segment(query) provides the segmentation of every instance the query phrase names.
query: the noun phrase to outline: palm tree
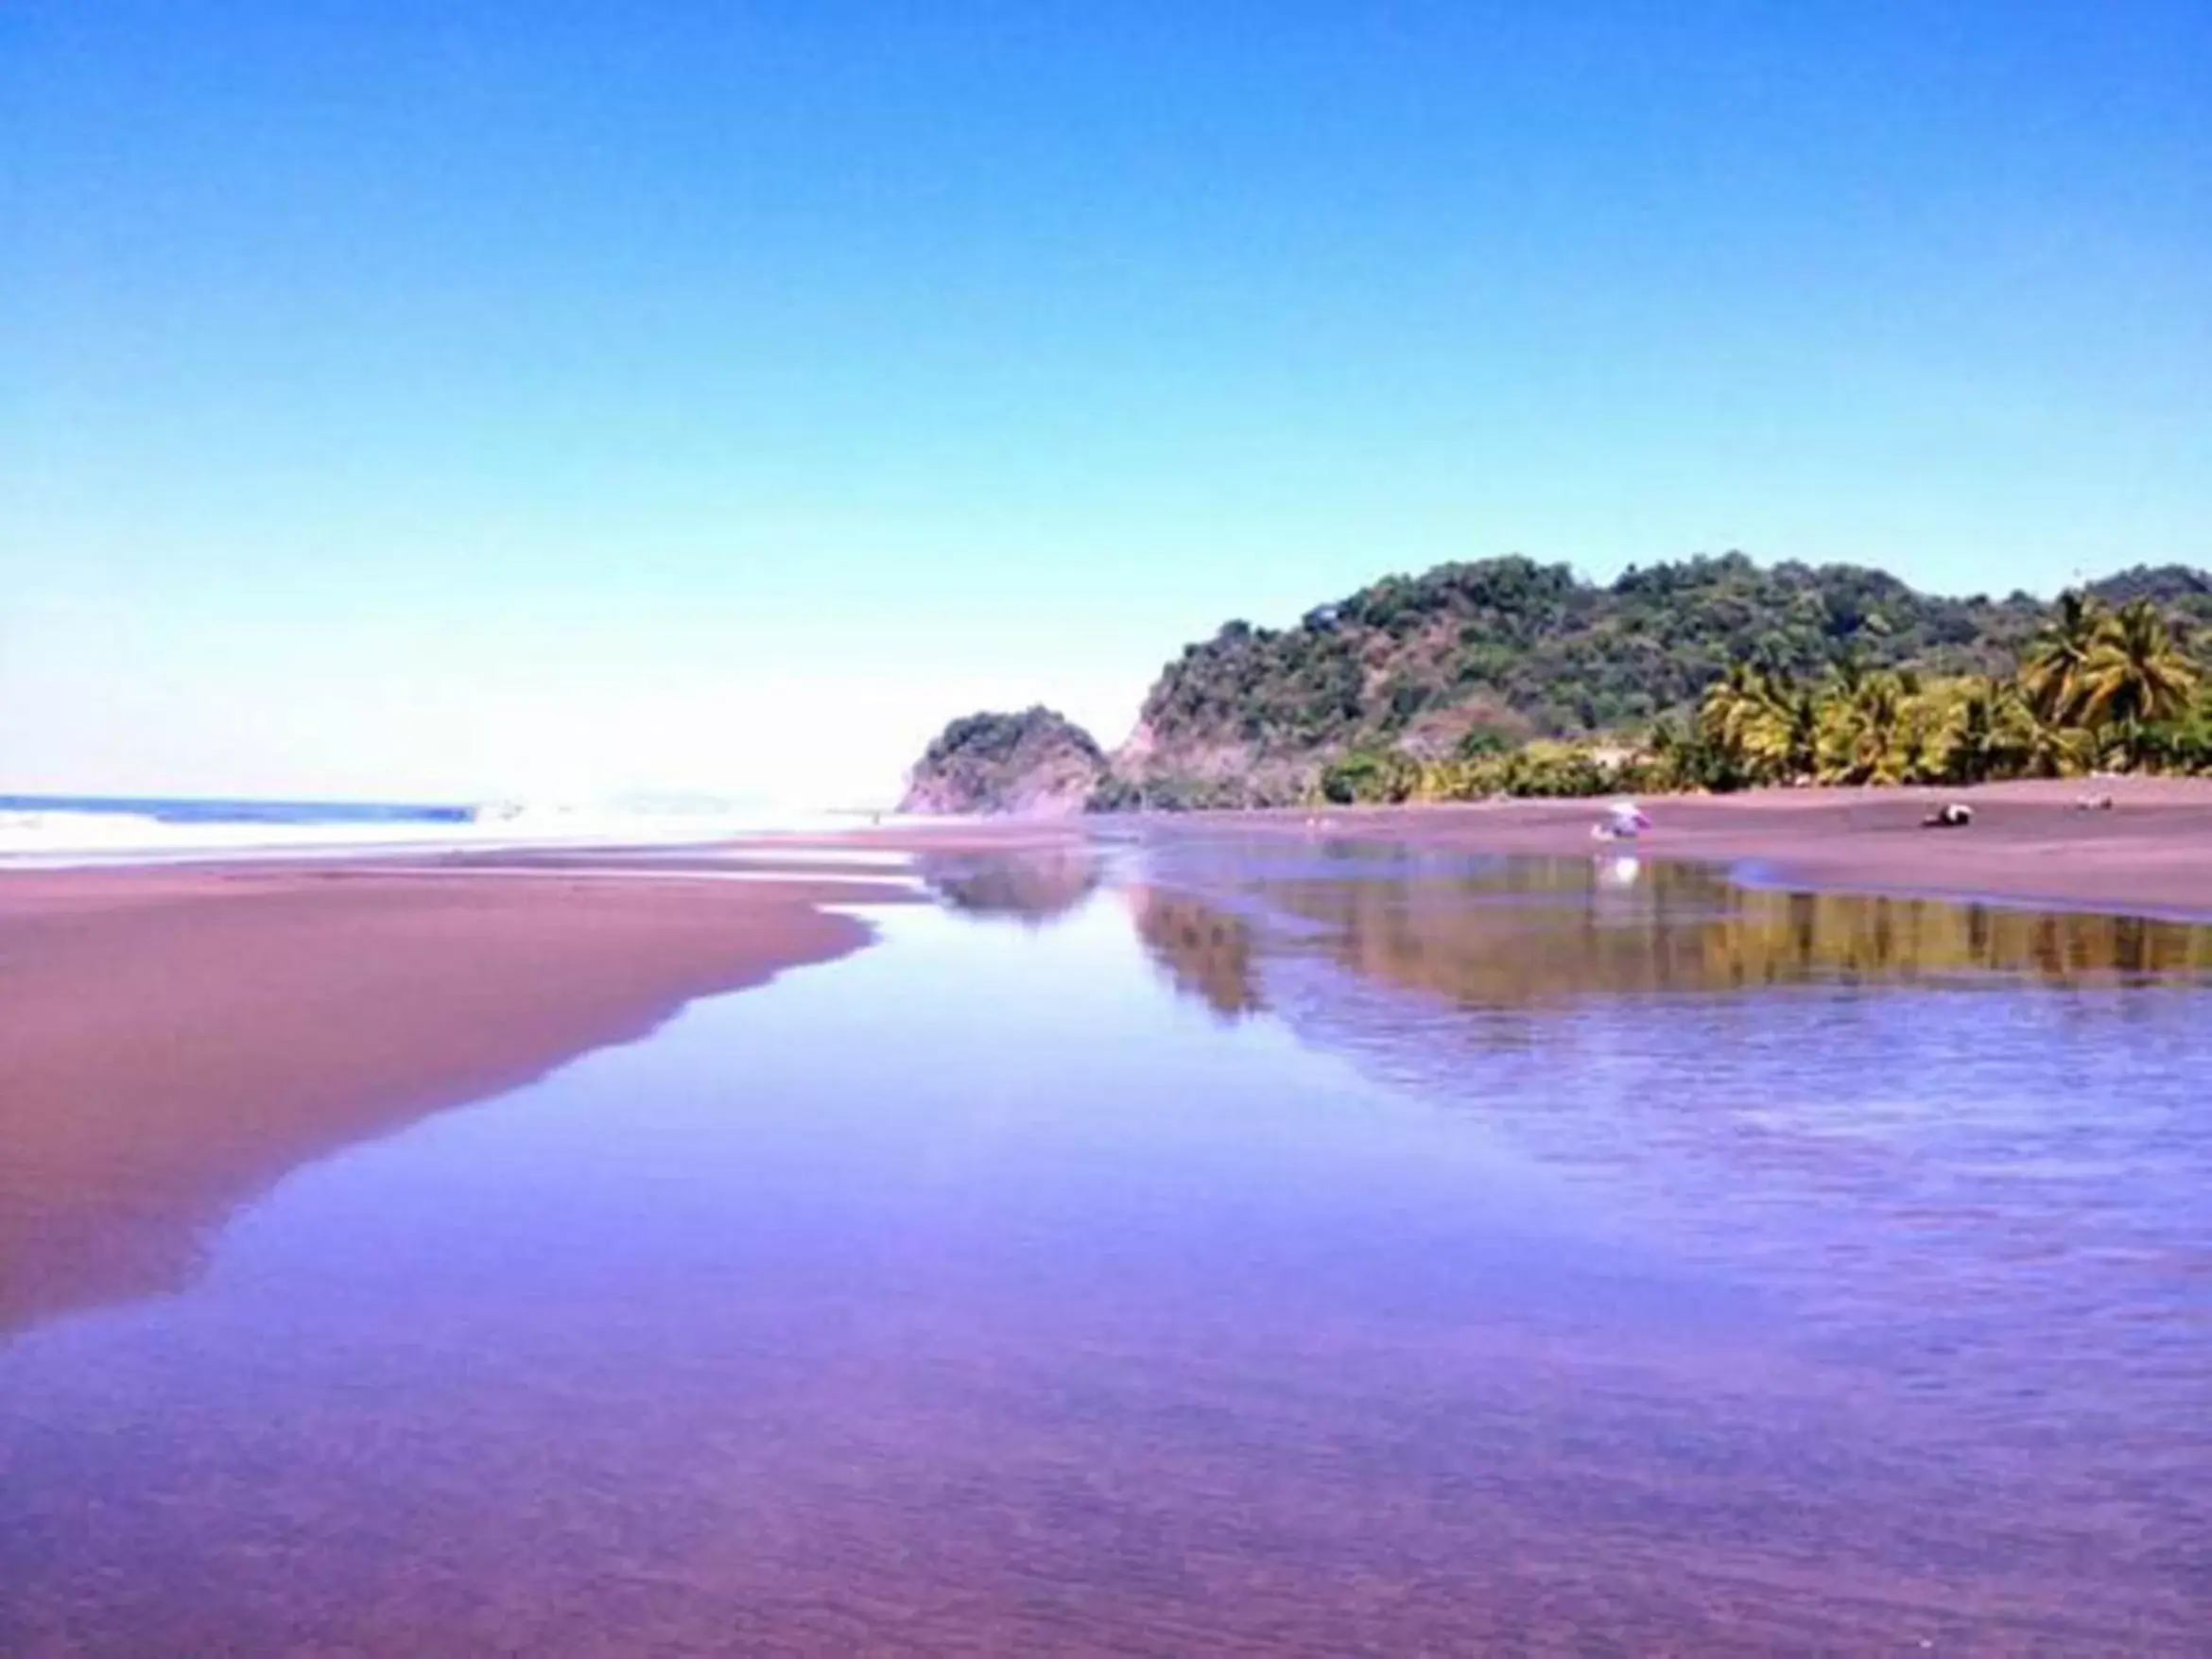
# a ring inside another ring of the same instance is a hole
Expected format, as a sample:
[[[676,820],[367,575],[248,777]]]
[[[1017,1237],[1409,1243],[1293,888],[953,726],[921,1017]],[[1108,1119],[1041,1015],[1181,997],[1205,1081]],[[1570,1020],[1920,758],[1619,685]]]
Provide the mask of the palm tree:
[[[1770,697],[1766,673],[1747,661],[1739,659],[1707,688],[1700,703],[1695,732],[1706,752],[1710,786],[1730,787],[1756,778],[1748,752],[1750,735]]]
[[[1730,664],[1721,676],[1708,686],[1700,703],[1699,723],[1702,734],[1717,745],[1732,752],[1740,748],[1745,726],[1755,711],[1759,687],[1759,672],[1749,662],[1740,659]]]
[[[2087,730],[2060,719],[2048,718],[2024,697],[2017,701],[2015,716],[2022,766],[2026,775],[2046,779],[2077,775],[2090,769],[2097,758],[2093,737]]]
[[[1809,686],[1799,686],[1791,693],[1779,729],[1788,770],[1793,781],[1810,779],[1818,766],[1819,706],[1816,693]]]
[[[1762,675],[1755,696],[1754,705],[1743,725],[1742,740],[1747,767],[1756,776],[1765,782],[1793,782],[1811,776],[1818,765],[1819,704],[1813,693],[1782,674]]]
[[[1699,709],[1698,733],[1725,767],[1747,783],[1787,782],[1811,774],[1816,763],[1817,712],[1814,697],[1799,687],[1786,671],[1738,659],[1707,689]]]
[[[2198,692],[2190,707],[2146,736],[2155,741],[2159,762],[2171,770],[2197,773],[2212,773],[2212,679],[2201,678]]]
[[[1904,782],[1913,768],[1912,701],[1917,688],[1905,677],[1891,670],[1879,670],[1850,678],[1840,676],[1821,703],[1819,738],[1820,772],[1823,781],[1851,784],[1894,784]]]
[[[2111,727],[2117,733],[2120,752],[2131,766],[2141,756],[2143,727],[2176,717],[2186,710],[2198,683],[2197,673],[2155,603],[2139,597],[2106,617],[2079,672],[2077,717],[2088,728]]]
[[[2021,664],[2020,683],[2036,713],[2048,722],[2072,719],[2082,694],[2082,675],[2105,626],[2108,611],[2099,599],[2080,589],[2070,589],[2061,594],[2056,613],[2032,639]]]
[[[1928,772],[1946,783],[1974,784],[2015,771],[2027,759],[2030,747],[2025,728],[2034,717],[2012,684],[1977,675],[1962,678],[1938,689],[1933,722],[1927,745]]]

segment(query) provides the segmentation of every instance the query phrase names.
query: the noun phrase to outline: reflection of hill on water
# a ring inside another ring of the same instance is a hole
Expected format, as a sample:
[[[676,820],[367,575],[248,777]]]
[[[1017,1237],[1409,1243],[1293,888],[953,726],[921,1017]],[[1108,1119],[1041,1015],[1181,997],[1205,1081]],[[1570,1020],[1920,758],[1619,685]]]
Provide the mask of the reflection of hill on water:
[[[1256,975],[1253,929],[1246,922],[1231,913],[1187,895],[1145,886],[1130,886],[1123,893],[1140,939],[1179,993],[1202,1000],[1219,1015],[1233,1020],[1264,1008]]]
[[[2000,910],[1917,899],[1744,890],[1706,870],[1555,863],[1446,871],[1349,863],[1343,876],[1213,873],[1238,909],[1304,923],[1277,928],[1184,895],[1132,894],[1132,911],[1146,944],[1182,988],[1267,1011],[1305,1042],[1468,1117],[1676,1249],[1781,1291],[1800,1326],[1827,1353],[1906,1352],[1921,1375],[1963,1389],[1976,1374],[1967,1355],[2004,1355],[2003,1375],[2093,1400],[2120,1360],[2050,1337],[2175,1295],[2200,1253],[2211,1146],[2177,1056],[2195,1039],[2212,976],[2212,929],[2106,916]],[[2189,1324],[2178,1318],[2135,1336],[2131,1365],[2155,1351],[2170,1378],[2165,1421],[2202,1413]]]
[[[974,916],[1012,918],[1031,925],[1052,920],[1077,909],[1098,887],[1104,872],[1098,854],[1083,846],[996,851],[987,853],[925,855],[918,859],[918,873],[939,900],[949,907]]]
[[[2212,975],[2212,929],[2131,917],[2012,910],[1927,899],[1746,890],[1702,867],[1527,859],[1451,874],[1425,872],[1251,877],[1234,883],[1242,898],[1303,925],[1300,942],[1272,941],[1278,950],[1321,955],[1374,982],[1442,995],[1463,1005],[1504,1010],[1572,1003],[1594,996],[1698,993],[1811,983],[1932,983],[2006,975],[2063,988],[2114,979]],[[1188,892],[1135,886],[1127,897],[1140,937],[1178,987],[1231,1015],[1265,1008],[1257,925]]]
[[[1266,882],[1256,890],[1270,906],[1323,927],[1324,950],[1339,963],[1372,978],[1494,1008],[1566,1002],[1589,995],[1709,992],[1819,981],[1927,981],[1995,974],[2067,987],[2101,979],[2212,974],[2212,929],[2129,917],[2008,910],[1927,899],[1749,890],[1698,867],[1657,865],[1636,870],[1629,885],[1608,866],[1563,860],[1507,865],[1460,875]]]

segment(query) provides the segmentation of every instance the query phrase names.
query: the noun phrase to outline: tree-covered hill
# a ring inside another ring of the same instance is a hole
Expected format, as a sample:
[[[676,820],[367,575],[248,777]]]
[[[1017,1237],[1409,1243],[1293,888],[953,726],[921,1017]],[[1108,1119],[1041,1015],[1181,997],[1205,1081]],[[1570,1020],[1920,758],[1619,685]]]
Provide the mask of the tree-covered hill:
[[[2212,573],[2181,565],[2170,564],[2160,566],[2138,565],[2086,585],[2086,593],[2115,609],[2135,599],[2149,599],[2193,629],[2212,629]]]
[[[1048,816],[1080,812],[1106,775],[1107,758],[1092,735],[1055,711],[1037,705],[1020,713],[978,713],[953,720],[929,746],[911,772],[900,810],[915,814]]]
[[[1320,764],[1348,752],[1395,752],[1421,759],[1515,746],[1531,738],[1643,737],[1661,717],[1689,718],[1705,691],[1734,665],[1752,665],[1783,680],[1807,683],[1841,666],[1856,672],[1907,666],[1926,675],[2008,674],[2052,608],[2031,596],[1948,597],[1923,594],[1877,569],[1787,562],[1764,568],[1737,553],[1630,570],[1607,586],[1579,580],[1568,567],[1516,557],[1442,566],[1419,577],[1390,576],[1279,631],[1233,622],[1168,665],[1147,699],[1136,733],[1118,756],[1108,804],[1199,804],[1296,800],[1310,790]],[[2146,596],[2183,622],[2212,626],[2212,577],[2179,566],[2134,568],[2092,585],[2091,594],[2115,605]]]

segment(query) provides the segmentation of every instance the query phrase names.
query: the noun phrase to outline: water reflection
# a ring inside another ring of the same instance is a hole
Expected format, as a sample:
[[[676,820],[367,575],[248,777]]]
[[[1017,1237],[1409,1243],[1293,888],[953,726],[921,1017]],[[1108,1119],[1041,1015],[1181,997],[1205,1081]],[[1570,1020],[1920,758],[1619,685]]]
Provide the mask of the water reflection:
[[[1216,1014],[1231,1021],[1260,1011],[1266,1006],[1259,991],[1255,939],[1253,927],[1244,919],[1190,895],[1140,883],[1128,886],[1122,894],[1140,940],[1174,989],[1207,1005]]]
[[[1448,873],[1416,863],[1380,870],[1345,852],[1312,868],[1218,881],[1204,876],[1170,901],[1149,892],[1132,907],[1147,944],[1175,981],[1228,1014],[1267,1006],[1247,915],[1252,909],[1305,924],[1298,938],[1364,977],[1483,1008],[1527,1008],[1630,995],[1725,992],[1821,982],[1932,984],[2005,975],[2052,986],[2212,976],[2212,928],[2123,916],[2011,909],[1919,898],[1763,890],[1742,887],[1707,869],[1623,858],[1483,860]]]
[[[1979,1437],[2034,1432],[2039,1411],[2113,1411],[2102,1455],[2134,1467],[2139,1501],[2167,1505],[2212,1548],[2203,1513],[2167,1487],[2212,1468],[2212,1447],[2191,1423],[2212,1420],[2203,1247],[2212,1183],[2212,1127],[2199,1102],[2212,929],[2114,916],[2012,910],[1921,899],[1747,890],[1700,867],[1568,860],[1458,864],[1386,849],[1335,849],[1306,860],[1181,858],[1167,847],[1159,861],[1186,884],[1175,925],[1143,930],[1170,981],[1219,1007],[1262,1009],[1310,1046],[1507,1138],[1722,1274],[1754,1278],[1789,1305],[1806,1341],[1899,1388],[1959,1404]]]
[[[43,1330],[0,1351],[0,1651],[1050,1651],[2202,1652],[2212,1547],[2212,1410],[2203,1243],[2212,1220],[2203,936],[2155,925],[1737,890],[1708,873],[1622,863],[1470,865],[1398,851],[1164,847],[1134,882],[1083,855],[932,861],[941,905],[888,916],[880,948],[691,1011],[651,1039],[302,1172],[223,1236],[213,1273],[178,1298]]]
[[[935,896],[947,907],[975,917],[1010,919],[1035,925],[1064,917],[1081,906],[1098,888],[1105,873],[1104,861],[1096,850],[1080,842],[1050,848],[922,855],[916,861],[917,872]]]

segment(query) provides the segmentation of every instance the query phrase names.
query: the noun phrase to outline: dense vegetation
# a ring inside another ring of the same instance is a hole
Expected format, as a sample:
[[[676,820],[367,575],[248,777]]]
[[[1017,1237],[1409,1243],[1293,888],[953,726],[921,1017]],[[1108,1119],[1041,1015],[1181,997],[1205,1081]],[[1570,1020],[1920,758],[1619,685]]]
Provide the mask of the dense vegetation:
[[[2212,577],[2181,567],[2134,568],[2049,605],[2030,596],[1950,598],[1923,595],[1884,573],[1851,566],[1759,565],[1737,554],[1629,572],[1605,588],[1520,558],[1445,566],[1419,578],[1391,577],[1280,631],[1233,623],[1171,664],[1148,698],[1138,731],[1094,804],[1170,806],[1471,798],[1496,793],[1584,795],[1617,788],[1730,787],[1781,782],[1955,782],[2113,767],[2212,769],[2212,710],[2186,640],[2212,622]]]
[[[1080,811],[1106,775],[1107,757],[1089,734],[1055,711],[1037,706],[1019,713],[979,713],[955,719],[933,740],[910,774],[902,812],[939,814],[1046,814]]]

